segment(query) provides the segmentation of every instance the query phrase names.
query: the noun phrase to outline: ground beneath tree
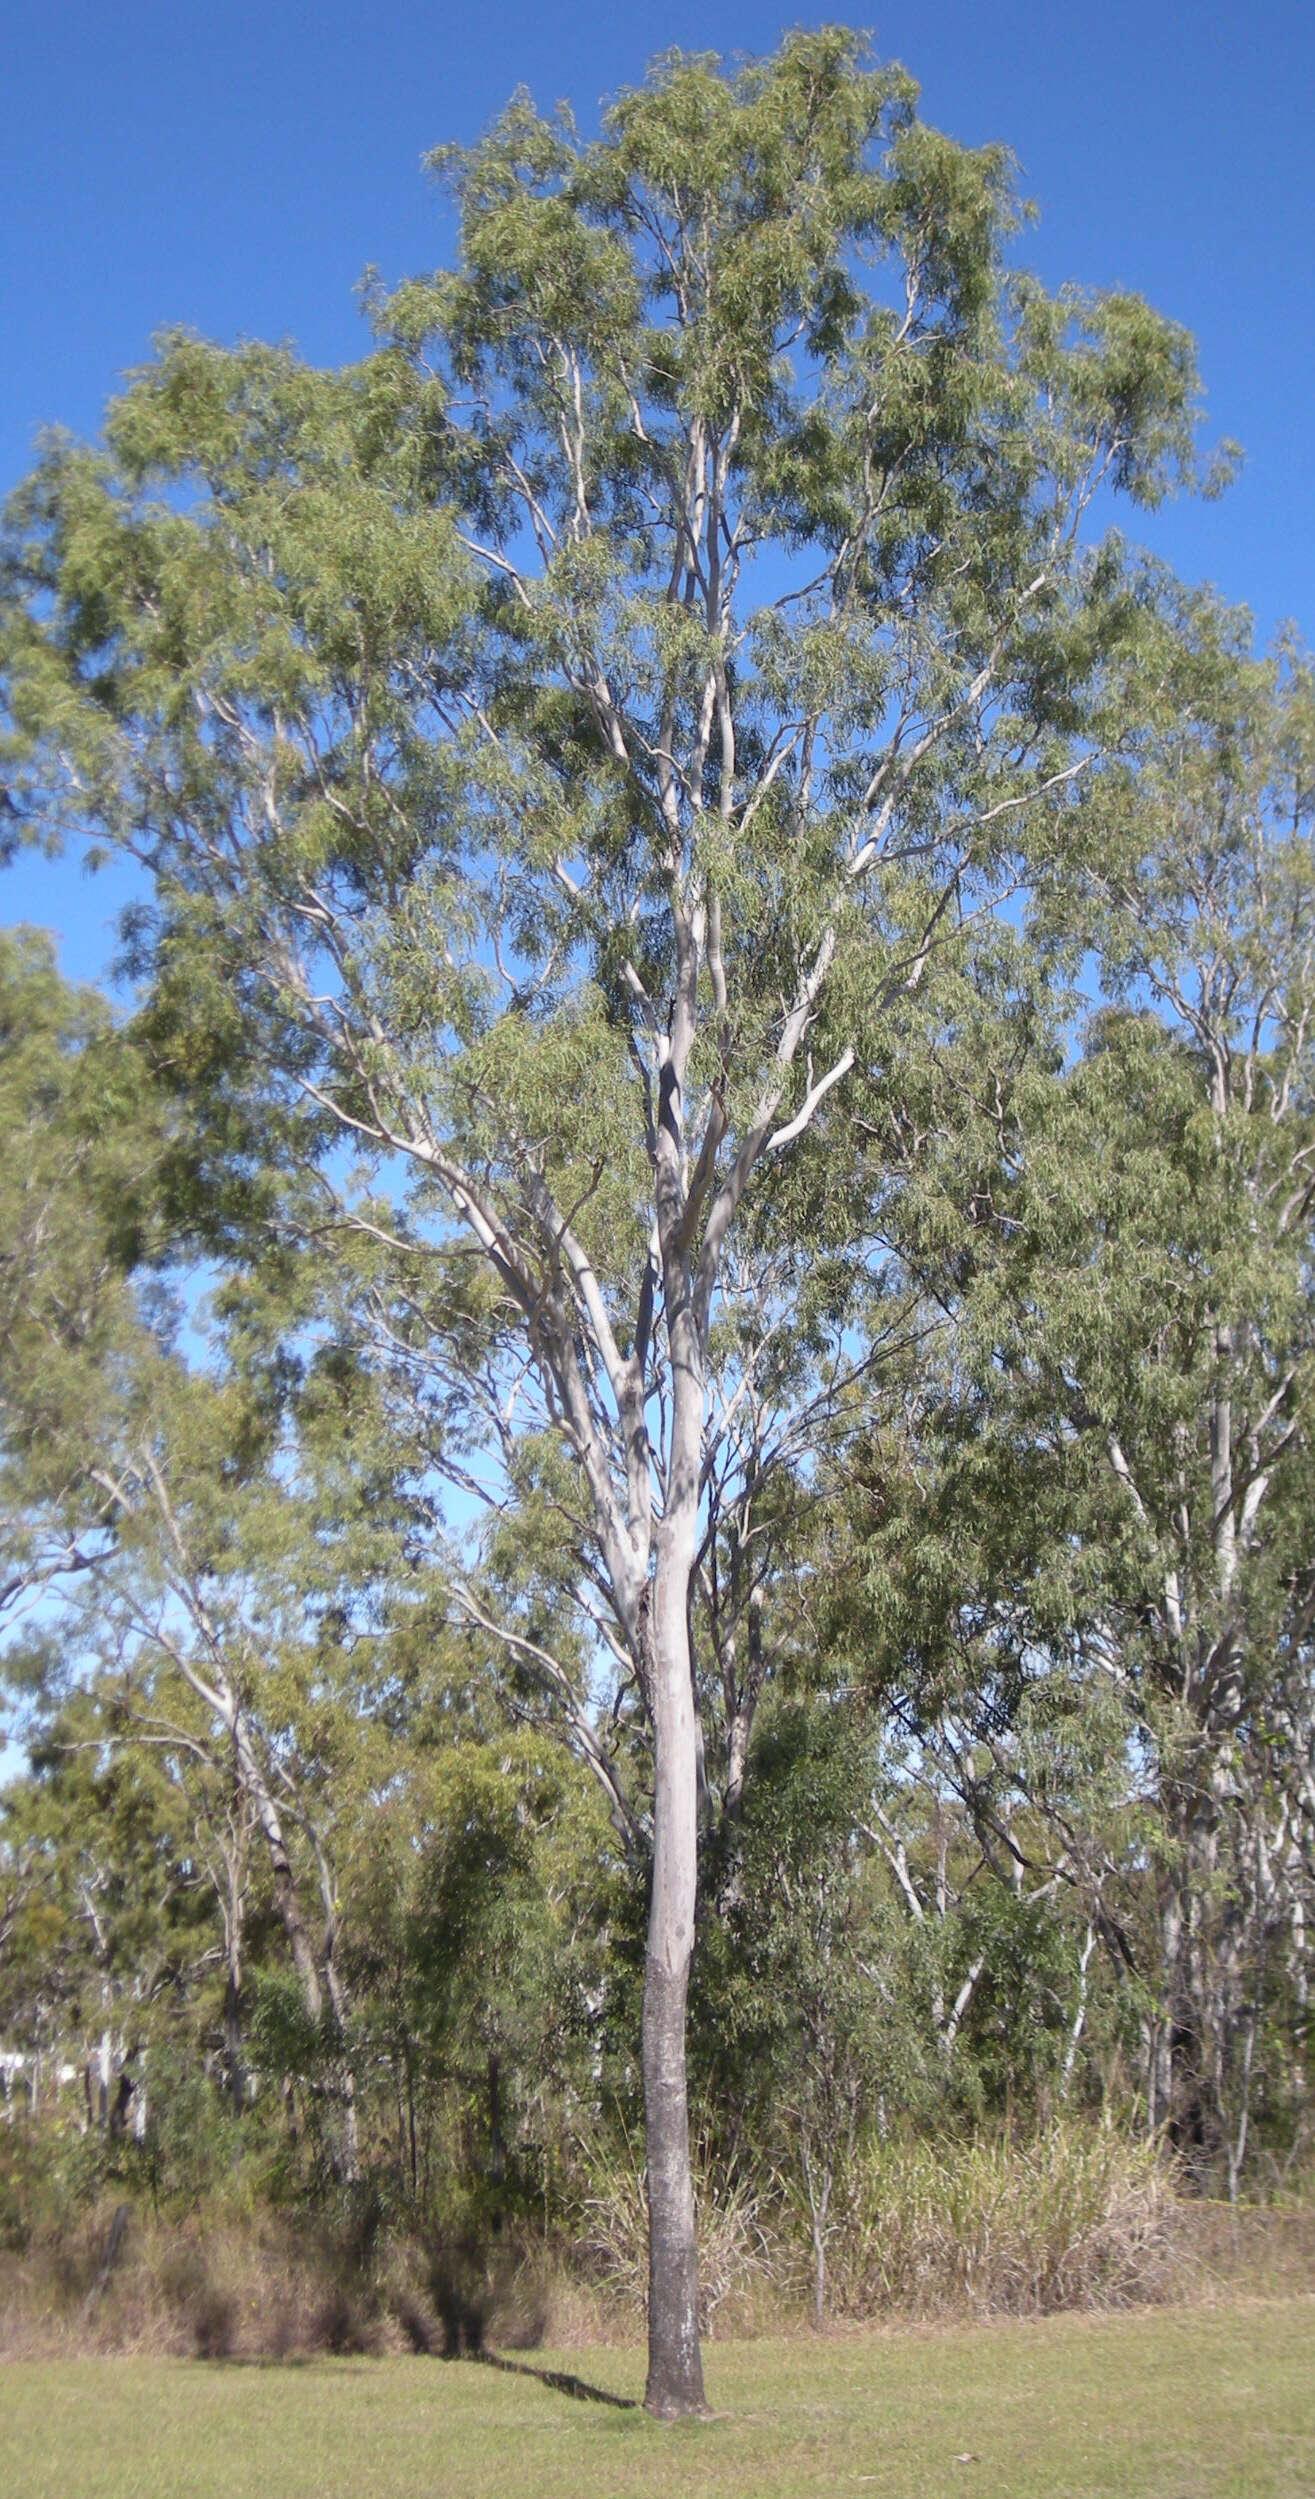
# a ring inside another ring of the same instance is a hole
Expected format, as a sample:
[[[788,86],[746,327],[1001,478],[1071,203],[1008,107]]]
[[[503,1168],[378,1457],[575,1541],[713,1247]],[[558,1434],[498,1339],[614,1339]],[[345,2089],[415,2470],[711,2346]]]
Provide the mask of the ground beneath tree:
[[[875,2499],[1303,2499],[1315,2488],[1315,2297],[1214,2308],[1051,2319],[999,2327],[760,2341],[709,2347],[708,2393],[721,2418],[666,2430],[633,2411],[581,2402],[531,2376],[416,2358],[256,2365],[120,2359],[0,2367],[5,2499],[296,2499],[595,2499],[816,2499],[867,2492]],[[537,2358],[619,2395],[642,2392],[642,2355],[598,2349]]]

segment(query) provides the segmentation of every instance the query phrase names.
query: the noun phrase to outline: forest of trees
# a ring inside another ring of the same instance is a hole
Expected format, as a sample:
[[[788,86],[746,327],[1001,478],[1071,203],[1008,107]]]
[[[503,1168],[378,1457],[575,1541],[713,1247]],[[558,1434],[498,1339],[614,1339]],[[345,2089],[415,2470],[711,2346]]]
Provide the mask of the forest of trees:
[[[1224,482],[1230,455],[1198,455],[1199,385],[1187,336],[1131,295],[1050,294],[1018,271],[1011,161],[925,127],[908,78],[824,29],[745,69],[671,55],[584,140],[519,97],[478,146],[435,155],[462,221],[456,268],[369,294],[371,350],[348,370],[174,333],[108,411],[100,448],[56,437],[9,508],[0,563],[4,842],[118,859],[132,884],[113,996],[68,986],[41,931],[0,937],[0,1606],[16,1771],[0,1800],[0,2034],[11,2128],[54,2146],[70,2131],[184,2199],[248,2155],[273,2200],[369,2188],[391,2212],[555,2223],[591,2164],[642,2138],[649,2221],[649,2409],[702,2404],[692,2143],[721,2180],[770,2175],[798,2199],[823,2301],[829,2216],[872,2145],[1089,2117],[1161,2143],[1187,2190],[1237,2199],[1292,2175],[1304,2152],[1315,1834],[1315,893],[1315,677],[1295,636],[1260,656],[1248,620],[1138,551],[1138,512]]]

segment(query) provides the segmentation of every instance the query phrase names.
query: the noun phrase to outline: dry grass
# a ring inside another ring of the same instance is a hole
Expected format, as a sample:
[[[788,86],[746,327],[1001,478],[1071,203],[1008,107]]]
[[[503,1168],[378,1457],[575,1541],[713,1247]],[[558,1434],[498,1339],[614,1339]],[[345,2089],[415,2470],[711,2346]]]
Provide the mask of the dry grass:
[[[408,2237],[381,2238],[363,2253],[338,2232],[301,2227],[269,2217],[232,2222],[209,2216],[171,2227],[132,2213],[109,2277],[104,2262],[119,2208],[108,2204],[35,2242],[23,2256],[0,2255],[0,2360],[112,2355],[281,2360],[318,2354],[357,2355],[478,2348],[485,2339],[506,2351],[534,2348],[546,2338],[563,2344],[625,2339],[635,2320],[610,2292],[541,2248],[496,2248],[484,2254]]]
[[[276,2357],[317,2349],[361,2348],[317,2249],[268,2228],[164,2228],[132,2218],[112,2275],[101,2281],[113,2211],[105,2207],[55,2239],[38,2244],[24,2259],[0,2259],[0,2352],[15,2358],[77,2353],[158,2354],[216,2359],[257,2352]]]
[[[794,2304],[796,2266],[779,2227],[778,2199],[717,2172],[705,2142],[697,2142],[693,2151],[700,2259],[700,2325],[702,2333],[748,2334],[782,2318]],[[643,2323],[647,2296],[647,2217],[642,2157],[636,2145],[626,2144],[619,2154],[596,2153],[590,2163],[590,2188],[582,2204],[575,2248],[586,2280],[637,2330]]]

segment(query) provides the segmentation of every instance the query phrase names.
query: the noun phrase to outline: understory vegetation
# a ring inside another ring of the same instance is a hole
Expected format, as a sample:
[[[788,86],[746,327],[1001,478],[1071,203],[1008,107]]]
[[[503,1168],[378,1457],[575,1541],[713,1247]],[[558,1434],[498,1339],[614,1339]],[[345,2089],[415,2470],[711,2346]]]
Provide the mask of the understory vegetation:
[[[555,2209],[516,2212],[463,2202],[442,2214],[386,2205],[374,2182],[292,2196],[245,2163],[199,2190],[161,2181],[148,2156],[89,2157],[82,2137],[21,2179],[22,2144],[0,2166],[10,2222],[0,2272],[0,2358],[66,2353],[166,2353],[214,2360],[409,2350],[444,2358],[635,2342],[644,2332],[648,2219],[643,2176],[624,2140],[607,2156],[596,2142],[563,2167]],[[701,2331],[718,2340],[827,2325],[1020,2317],[1297,2293],[1315,2286],[1315,2203],[1304,2180],[1277,2202],[1227,2208],[1184,2193],[1159,2147],[1084,2120],[1062,2119],[1017,2143],[1001,2137],[874,2144],[837,2183],[819,2288],[816,2240],[796,2182],[764,2167],[751,2185],[698,2158]]]

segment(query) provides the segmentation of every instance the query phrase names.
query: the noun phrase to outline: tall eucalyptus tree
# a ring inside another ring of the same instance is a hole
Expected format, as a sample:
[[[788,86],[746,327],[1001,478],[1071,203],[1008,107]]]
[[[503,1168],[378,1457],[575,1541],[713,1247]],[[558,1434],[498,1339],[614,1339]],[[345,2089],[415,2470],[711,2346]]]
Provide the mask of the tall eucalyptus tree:
[[[1028,845],[1052,844],[1109,728],[1113,676],[1138,628],[1138,600],[1116,545],[1086,549],[1083,524],[1104,489],[1149,502],[1190,471],[1195,384],[1190,343],[1130,296],[1051,298],[1004,266],[1015,216],[1005,149],[963,150],[917,120],[912,82],[839,29],[797,34],[745,69],[671,54],[609,108],[596,142],[518,98],[479,144],[434,159],[461,210],[457,268],[373,295],[376,348],[354,369],[324,374],[258,345],[227,352],[175,335],[109,414],[104,456],[54,445],[11,517],[7,689],[17,737],[13,804],[126,847],[152,882],[134,929],[152,1046],[207,1113],[231,1221],[320,1223],[359,1265],[370,1323],[445,1418],[439,1462],[484,1498],[513,1478],[552,1517],[579,1631],[564,1641],[535,1605],[453,1576],[518,1673],[540,1678],[652,1873],[642,2041],[651,2237],[649,2408],[666,2416],[702,2406],[684,2044],[701,1795],[690,1606],[709,1498],[754,1382],[811,1297],[782,1393],[804,1402],[843,1366],[868,1243],[853,1231],[832,1131],[850,1071],[877,1060],[957,922],[1016,885]],[[610,1660],[650,1735],[651,1805],[633,1791],[597,1700],[598,1661]],[[731,1666],[729,1786],[743,1775],[733,1724],[754,1686]]]

